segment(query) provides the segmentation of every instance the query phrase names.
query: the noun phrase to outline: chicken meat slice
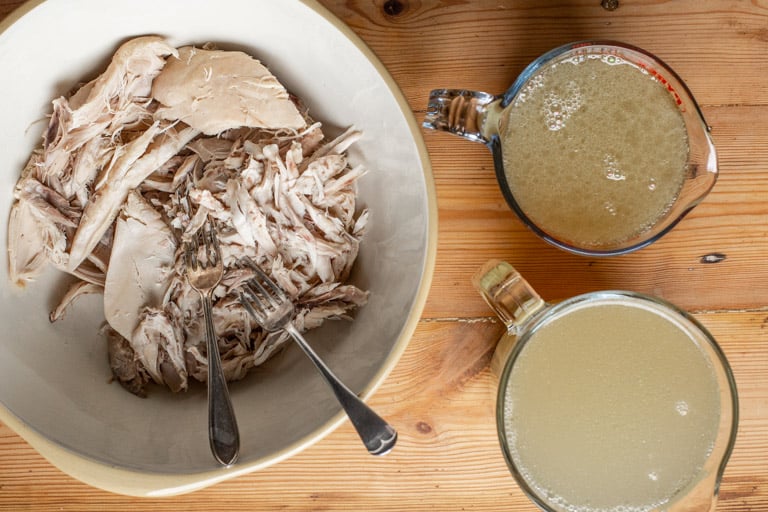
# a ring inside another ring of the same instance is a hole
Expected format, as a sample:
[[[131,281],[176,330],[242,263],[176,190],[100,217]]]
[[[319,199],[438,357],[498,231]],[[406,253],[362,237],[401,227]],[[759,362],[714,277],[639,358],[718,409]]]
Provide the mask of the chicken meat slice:
[[[178,57],[169,58],[167,64],[153,82],[152,97],[162,104],[155,114],[158,118],[168,120],[180,120],[208,135],[216,135],[228,129],[243,127],[298,130],[306,127],[306,122],[282,85],[259,61],[242,52],[206,50],[192,47],[183,47],[178,50]]]
[[[173,277],[176,253],[176,242],[170,228],[159,213],[136,191],[129,194],[121,215],[117,220],[110,259],[112,263],[108,267],[104,291],[104,311],[106,319],[115,331],[125,338],[130,340],[138,324],[142,311],[145,307],[162,308],[163,300]]]
[[[103,291],[103,287],[99,285],[86,281],[79,280],[69,287],[67,291],[58,304],[51,312],[49,316],[49,321],[54,322],[62,318],[66,312],[67,308],[74,303],[77,298],[89,294],[101,294]]]
[[[8,271],[11,282],[21,287],[32,281],[42,273],[48,262],[46,246],[51,240],[32,212],[34,208],[27,201],[19,200],[13,204],[10,212],[8,230],[8,258],[9,264]]]

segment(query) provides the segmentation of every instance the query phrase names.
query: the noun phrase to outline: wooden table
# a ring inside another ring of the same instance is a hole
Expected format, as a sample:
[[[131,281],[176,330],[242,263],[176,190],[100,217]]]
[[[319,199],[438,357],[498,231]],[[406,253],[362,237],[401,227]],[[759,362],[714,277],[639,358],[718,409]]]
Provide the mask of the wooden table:
[[[535,510],[509,476],[497,444],[493,415],[494,383],[488,363],[502,328],[471,286],[468,278],[489,257],[510,261],[548,300],[599,289],[620,288],[656,294],[692,311],[715,335],[730,360],[740,389],[741,417],[738,441],[722,482],[718,511],[768,510],[768,84],[768,3],[731,0],[619,0],[618,8],[609,12],[598,0],[539,1],[322,0],[324,4],[365,40],[393,74],[419,120],[424,114],[428,91],[438,87],[457,87],[501,93],[530,60],[554,46],[584,38],[608,38],[626,41],[655,53],[681,74],[701,104],[719,151],[721,175],[711,195],[672,232],[651,247],[623,257],[600,259],[579,257],[551,248],[523,228],[506,206],[494,178],[490,153],[483,147],[443,133],[424,133],[437,185],[439,213],[439,248],[433,286],[419,327],[400,363],[370,402],[400,430],[400,442],[386,458],[371,459],[362,448],[348,423],[311,448],[275,466],[186,496],[147,500],[114,495],[86,486],[53,467],[7,427],[0,425],[0,510],[69,511],[134,510],[148,511],[277,510]],[[0,0],[0,18],[22,2]],[[5,70],[3,80],[13,79],[12,70]]]

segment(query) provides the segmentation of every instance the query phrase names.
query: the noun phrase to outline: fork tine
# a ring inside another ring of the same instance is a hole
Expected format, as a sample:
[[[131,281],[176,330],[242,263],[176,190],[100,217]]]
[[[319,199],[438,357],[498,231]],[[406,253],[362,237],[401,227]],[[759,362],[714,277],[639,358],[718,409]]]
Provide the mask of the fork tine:
[[[195,248],[193,246],[193,240],[188,240],[183,243],[184,253],[184,258],[185,264],[187,269],[196,270],[197,268],[197,260]]]
[[[209,240],[211,249],[213,253],[212,264],[217,265],[221,259],[221,249],[215,222],[211,221],[209,225]]]
[[[208,229],[205,234],[205,244],[206,256],[211,265],[218,265],[221,258],[221,248],[219,245],[219,237],[216,231],[216,222],[211,220],[212,221],[207,222]]]
[[[248,313],[254,317],[260,325],[266,321],[266,314],[262,308],[263,305],[257,295],[254,295],[251,289],[247,288],[247,284],[243,286],[239,292],[239,300]],[[258,303],[258,309],[253,306],[253,303]]]
[[[256,277],[249,280],[245,285],[250,288],[250,290],[264,302],[268,309],[275,309],[275,298],[271,295],[269,290],[265,287],[261,280],[257,277]],[[253,292],[254,288],[257,290],[257,293]]]
[[[262,282],[266,285],[271,289],[273,295],[283,302],[290,300],[284,290],[280,287],[263,271],[260,268],[256,267],[256,272]]]
[[[185,263],[188,267],[193,269],[214,267],[220,264],[221,258],[221,250],[217,232],[214,224],[210,221],[206,221],[198,230],[194,235],[184,242],[184,250]]]
[[[199,238],[203,245],[205,256],[205,265],[210,266],[217,265],[218,261],[219,248],[217,242],[217,237],[212,222],[208,221],[199,229]]]
[[[251,281],[255,282],[259,288],[266,296],[275,298],[282,303],[290,300],[284,290],[280,287],[257,265],[250,258],[246,257],[241,260],[254,271],[255,275]]]
[[[190,269],[192,264],[190,246],[186,240],[182,240],[181,244],[182,250],[182,254],[185,267],[187,271]]]
[[[250,298],[252,302],[256,302],[261,310],[265,312],[272,310],[274,306],[270,296],[266,292],[266,291],[259,283],[254,280],[249,280],[243,284],[242,288],[245,292],[248,298]]]

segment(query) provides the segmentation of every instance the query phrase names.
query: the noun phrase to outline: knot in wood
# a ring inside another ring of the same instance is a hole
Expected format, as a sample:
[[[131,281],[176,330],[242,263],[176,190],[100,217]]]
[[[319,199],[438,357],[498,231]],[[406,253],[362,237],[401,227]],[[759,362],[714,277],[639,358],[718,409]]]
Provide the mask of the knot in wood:
[[[383,4],[383,9],[384,13],[388,16],[397,16],[403,13],[406,9],[406,5],[402,1],[396,0],[388,0]]]
[[[428,423],[423,421],[419,421],[416,425],[417,431],[422,434],[428,434],[432,432],[432,428]]]

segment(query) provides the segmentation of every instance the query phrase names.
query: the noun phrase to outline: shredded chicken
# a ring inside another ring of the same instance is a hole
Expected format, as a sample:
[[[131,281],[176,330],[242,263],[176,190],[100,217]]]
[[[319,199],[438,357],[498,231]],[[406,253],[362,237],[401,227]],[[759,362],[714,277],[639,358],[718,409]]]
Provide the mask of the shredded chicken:
[[[248,316],[231,291],[251,276],[238,262],[247,255],[287,291],[297,305],[297,328],[313,329],[329,318],[349,318],[353,310],[366,303],[368,293],[347,283],[368,219],[368,212],[357,208],[356,182],[366,171],[348,164],[346,151],[361,135],[352,128],[331,142],[262,63],[242,53],[171,47],[160,37],[140,37],[121,45],[104,73],[66,98],[56,98],[41,146],[33,152],[17,184],[8,229],[9,273],[13,282],[22,286],[33,281],[49,264],[78,278],[49,316],[52,322],[62,317],[72,302],[84,294],[103,293],[109,363],[116,379],[128,390],[143,397],[151,381],[177,391],[188,389],[190,379],[207,379],[207,358],[200,300],[185,279],[180,241],[196,232],[208,217],[217,221],[226,273],[215,291],[214,320],[226,379],[240,379],[271,356],[288,339],[284,333],[266,333]]]

